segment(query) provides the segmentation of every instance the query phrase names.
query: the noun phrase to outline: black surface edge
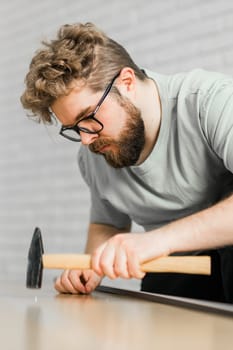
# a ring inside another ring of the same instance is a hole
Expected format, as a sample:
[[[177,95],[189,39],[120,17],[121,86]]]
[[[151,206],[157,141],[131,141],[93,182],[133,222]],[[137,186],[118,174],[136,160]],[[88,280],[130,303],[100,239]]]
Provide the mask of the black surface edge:
[[[167,295],[136,291],[106,286],[103,285],[96,288],[96,290],[100,292],[114,294],[124,296],[129,296],[135,298],[170,305],[183,307],[205,312],[209,312],[221,315],[229,316],[233,317],[233,305],[224,303],[212,302],[205,301],[197,299],[184,298]]]

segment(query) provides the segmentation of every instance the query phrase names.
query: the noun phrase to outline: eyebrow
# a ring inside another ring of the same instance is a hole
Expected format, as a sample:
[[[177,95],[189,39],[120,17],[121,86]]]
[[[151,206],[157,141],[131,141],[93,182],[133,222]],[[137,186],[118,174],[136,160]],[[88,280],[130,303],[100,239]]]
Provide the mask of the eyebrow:
[[[93,110],[93,112],[95,107],[90,106],[86,108],[85,108],[78,113],[75,118],[73,123],[68,125],[64,125],[62,126],[68,127],[73,126],[78,123],[78,121],[84,117],[89,115],[89,113],[90,115],[92,110]]]
[[[89,113],[90,111],[91,113],[92,107],[90,106],[82,110],[81,111],[81,112],[77,114],[75,118],[75,122],[78,122],[80,118],[81,119],[83,117],[87,116]]]

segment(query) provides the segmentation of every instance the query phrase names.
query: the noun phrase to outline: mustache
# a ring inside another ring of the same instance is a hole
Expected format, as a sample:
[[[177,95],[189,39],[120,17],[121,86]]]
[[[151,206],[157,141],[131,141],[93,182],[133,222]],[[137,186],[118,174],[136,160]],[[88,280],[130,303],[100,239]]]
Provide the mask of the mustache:
[[[118,143],[111,138],[105,138],[103,139],[97,139],[96,141],[89,145],[89,149],[93,152],[96,153],[98,153],[100,149],[108,145],[113,144],[114,144]]]

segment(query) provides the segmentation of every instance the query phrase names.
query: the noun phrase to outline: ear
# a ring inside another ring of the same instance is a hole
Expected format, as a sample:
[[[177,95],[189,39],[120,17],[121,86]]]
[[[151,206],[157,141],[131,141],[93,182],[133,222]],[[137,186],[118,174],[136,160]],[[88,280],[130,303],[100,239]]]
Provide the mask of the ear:
[[[129,67],[124,67],[121,71],[119,76],[117,80],[117,84],[116,84],[119,90],[123,95],[127,95],[132,93],[135,91],[136,85],[136,78],[135,73],[133,69]]]

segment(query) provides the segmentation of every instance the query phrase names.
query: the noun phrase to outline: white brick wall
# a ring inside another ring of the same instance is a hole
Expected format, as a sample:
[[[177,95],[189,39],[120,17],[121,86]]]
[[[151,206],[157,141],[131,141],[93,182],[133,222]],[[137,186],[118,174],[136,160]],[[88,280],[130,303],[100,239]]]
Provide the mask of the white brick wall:
[[[140,65],[159,72],[169,73],[201,67],[233,74],[233,2],[229,0],[159,0],[155,1],[137,0],[84,0],[42,0],[35,2],[28,0],[2,0],[0,6],[0,45],[1,49],[0,60],[0,231],[0,279],[18,279],[24,282],[26,267],[26,256],[33,229],[36,225],[41,227],[47,252],[79,251],[83,250],[88,217],[89,195],[76,166],[77,145],[62,140],[57,136],[55,127],[50,128],[35,123],[27,118],[19,103],[19,97],[23,90],[23,81],[30,59],[42,40],[54,34],[60,25],[67,23],[92,21],[125,46]]]

